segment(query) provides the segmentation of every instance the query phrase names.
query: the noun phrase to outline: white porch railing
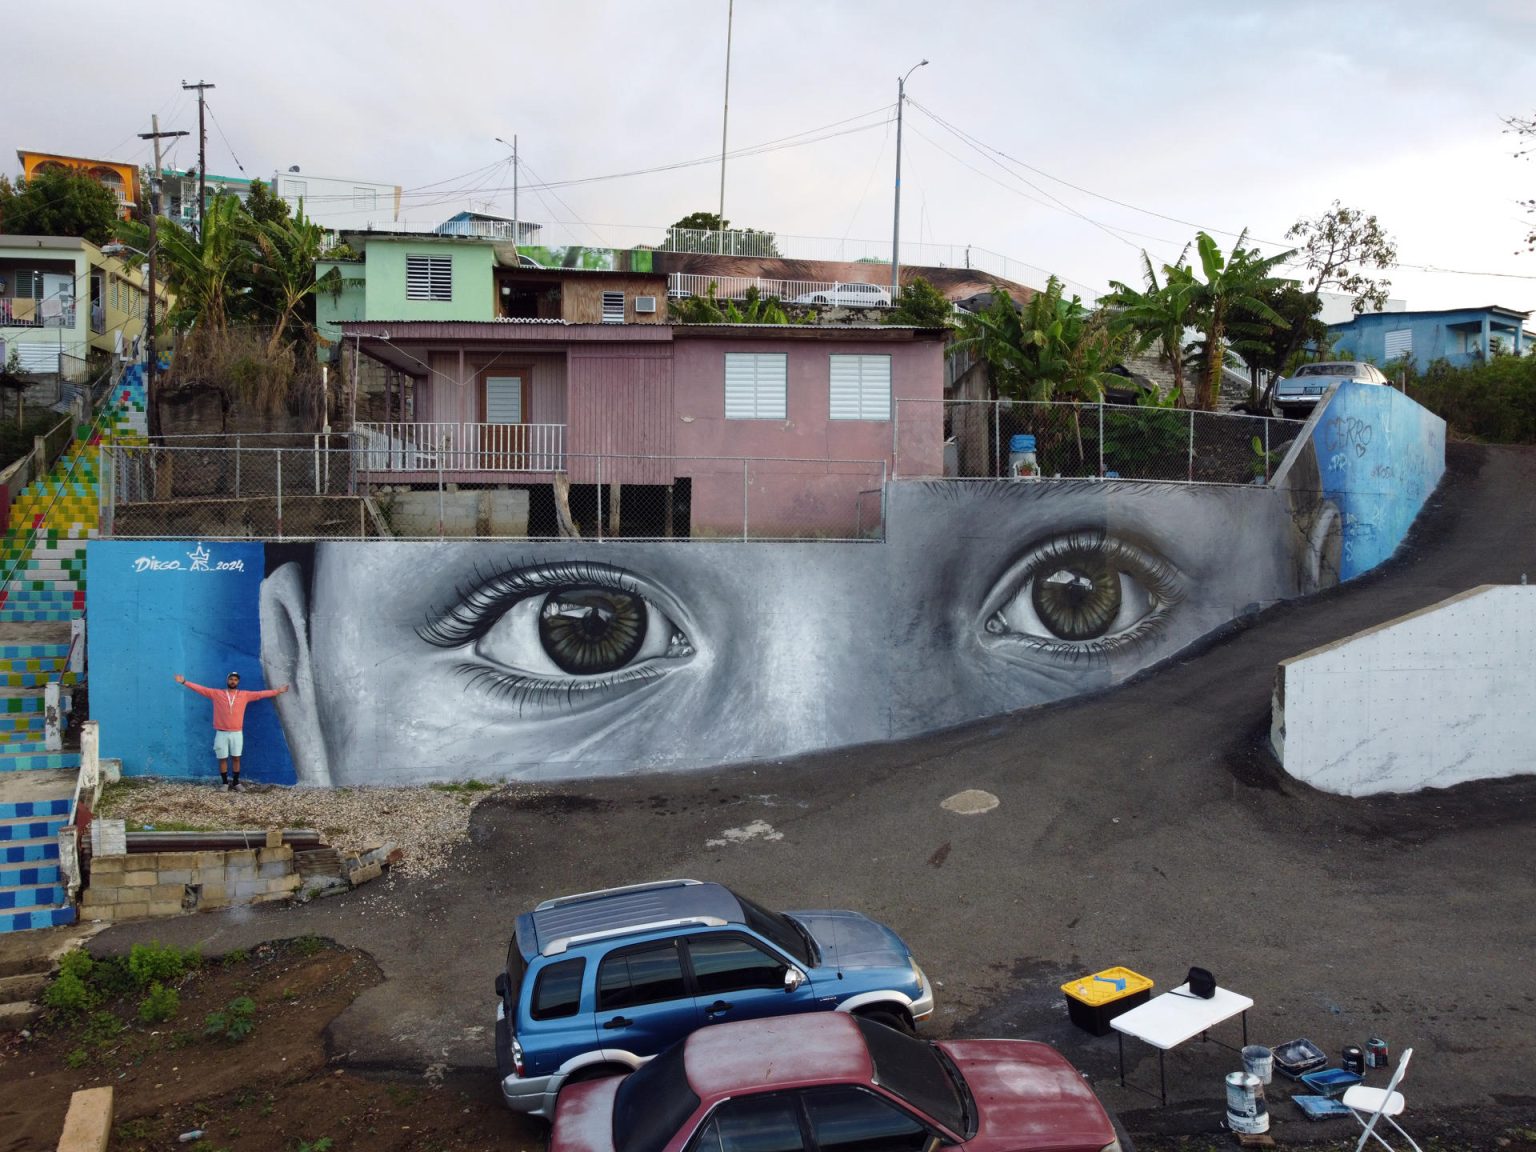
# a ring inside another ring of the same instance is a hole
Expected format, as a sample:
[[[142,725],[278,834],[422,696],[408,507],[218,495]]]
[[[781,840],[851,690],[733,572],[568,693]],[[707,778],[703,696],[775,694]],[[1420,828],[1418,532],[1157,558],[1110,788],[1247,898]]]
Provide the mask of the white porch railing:
[[[745,300],[750,289],[756,288],[761,297],[777,297],[781,302],[835,306],[888,308],[894,303],[890,284],[773,279],[775,278],[674,273],[668,277],[668,293],[674,299],[708,295],[713,284],[716,300]]]
[[[431,472],[435,471],[474,472],[552,472],[565,470],[565,424],[527,424],[424,422],[357,423],[354,430],[360,450],[359,467],[369,471]]]

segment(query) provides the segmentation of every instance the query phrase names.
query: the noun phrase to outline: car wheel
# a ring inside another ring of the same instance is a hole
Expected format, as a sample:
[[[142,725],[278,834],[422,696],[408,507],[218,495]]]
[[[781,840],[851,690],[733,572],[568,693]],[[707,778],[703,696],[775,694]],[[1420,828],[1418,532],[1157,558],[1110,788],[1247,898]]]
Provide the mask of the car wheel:
[[[877,1023],[909,1035],[915,1035],[915,1028],[906,1013],[892,1008],[874,1008],[856,1013],[862,1019]]]

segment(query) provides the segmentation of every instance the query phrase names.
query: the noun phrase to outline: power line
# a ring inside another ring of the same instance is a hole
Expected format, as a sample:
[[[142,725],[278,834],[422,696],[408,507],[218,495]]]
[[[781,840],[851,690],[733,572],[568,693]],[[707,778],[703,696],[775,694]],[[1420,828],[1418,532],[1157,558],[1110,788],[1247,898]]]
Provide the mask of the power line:
[[[239,171],[244,174],[245,170],[235,154],[231,145],[223,131],[222,127],[212,109],[211,103],[206,105],[208,114],[213,120],[221,138],[224,142]]]

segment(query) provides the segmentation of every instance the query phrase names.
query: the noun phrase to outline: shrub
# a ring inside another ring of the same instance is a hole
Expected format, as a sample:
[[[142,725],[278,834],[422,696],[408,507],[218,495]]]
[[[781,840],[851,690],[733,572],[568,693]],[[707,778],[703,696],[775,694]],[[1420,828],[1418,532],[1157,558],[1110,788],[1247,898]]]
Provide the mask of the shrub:
[[[119,955],[94,959],[91,969],[90,983],[103,1000],[115,999],[132,991],[137,987],[137,983],[129,967],[127,958]]]
[[[138,1013],[140,1020],[146,1023],[159,1023],[171,1019],[180,1011],[179,994],[176,989],[167,987],[157,981],[150,984],[147,994],[139,1004]]]
[[[71,974],[82,980],[86,980],[90,976],[94,963],[90,954],[83,949],[74,949],[62,955],[59,964],[61,974]]]
[[[197,963],[195,953],[184,953],[179,949],[153,941],[148,944],[134,944],[127,963],[136,984],[141,989],[155,983],[164,983],[178,978]]]
[[[256,1006],[253,1000],[245,995],[230,1002],[223,1010],[207,1014],[203,1033],[208,1036],[220,1036],[232,1043],[245,1039],[254,1029],[254,1018]]]
[[[301,956],[308,958],[317,954],[326,948],[326,941],[317,935],[310,933],[295,939],[294,946]]]
[[[78,1015],[92,1008],[97,1001],[97,993],[75,973],[66,971],[61,973],[46,989],[43,1000],[45,1006],[58,1012],[70,1015]]]
[[[82,1032],[82,1038],[99,1046],[109,1044],[127,1025],[111,1011],[98,1011],[92,1013]]]
[[[89,1060],[89,1054],[83,1049],[75,1049],[68,1053],[65,1058],[65,1062],[68,1067],[72,1069],[77,1069],[85,1065]]]

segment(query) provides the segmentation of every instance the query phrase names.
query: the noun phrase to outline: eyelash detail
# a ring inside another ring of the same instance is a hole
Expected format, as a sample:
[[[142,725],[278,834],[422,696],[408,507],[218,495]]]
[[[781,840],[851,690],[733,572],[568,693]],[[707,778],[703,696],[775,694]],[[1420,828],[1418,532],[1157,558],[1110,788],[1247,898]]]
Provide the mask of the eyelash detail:
[[[427,643],[443,648],[456,648],[483,638],[496,623],[506,608],[532,595],[556,591],[572,585],[599,585],[636,596],[643,596],[638,582],[628,573],[601,563],[567,562],[550,565],[483,574],[476,567],[473,584],[455,588],[456,603],[416,629],[418,636]]]

